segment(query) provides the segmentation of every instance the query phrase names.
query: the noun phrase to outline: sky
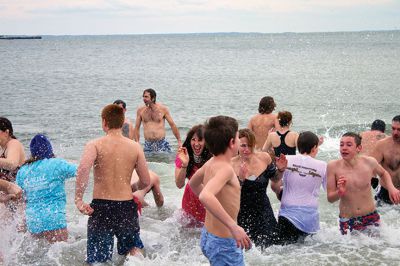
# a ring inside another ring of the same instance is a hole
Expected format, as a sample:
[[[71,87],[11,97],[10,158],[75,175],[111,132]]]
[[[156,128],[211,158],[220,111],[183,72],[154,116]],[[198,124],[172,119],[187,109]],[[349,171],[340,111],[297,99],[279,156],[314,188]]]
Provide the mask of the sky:
[[[322,32],[345,31],[386,30],[400,30],[400,0],[216,0],[212,1],[202,0],[31,0],[0,0],[0,35],[74,35],[137,34],[182,33],[233,32],[257,32],[268,33],[291,32]]]

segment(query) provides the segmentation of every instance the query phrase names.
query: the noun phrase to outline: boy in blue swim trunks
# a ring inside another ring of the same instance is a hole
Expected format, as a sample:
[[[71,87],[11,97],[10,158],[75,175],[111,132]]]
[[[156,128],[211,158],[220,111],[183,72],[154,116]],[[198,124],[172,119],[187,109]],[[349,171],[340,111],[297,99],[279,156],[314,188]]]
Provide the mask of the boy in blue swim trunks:
[[[357,133],[349,132],[343,135],[340,141],[340,153],[342,158],[328,163],[327,170],[328,183],[327,184],[327,200],[332,203],[340,199],[339,207],[340,211],[339,217],[340,219],[340,229],[342,234],[346,234],[354,230],[363,231],[369,227],[375,227],[380,225],[380,217],[375,208],[375,204],[372,196],[370,183],[373,176],[380,175],[381,185],[389,191],[390,199],[397,205],[400,201],[400,191],[395,188],[388,172],[372,157],[359,155],[362,148],[361,143],[361,138]]]
[[[192,177],[190,181],[190,185],[194,193],[199,196],[200,201],[206,207],[206,214],[204,227],[201,236],[201,248],[203,253],[208,259],[211,265],[244,265],[242,248],[250,249],[251,243],[243,228],[237,225],[237,217],[240,205],[240,185],[230,161],[237,154],[240,142],[238,134],[238,124],[236,120],[230,117],[222,116],[217,116],[209,119],[205,126],[204,138],[210,151],[214,156],[199,169]]]
[[[117,238],[117,247],[119,255],[140,255],[143,244],[140,238],[140,230],[137,213],[137,205],[134,201],[130,182],[133,170],[136,169],[139,179],[136,185],[139,189],[143,189],[149,185],[150,181],[149,173],[144,154],[139,144],[123,136],[121,128],[124,122],[123,108],[113,103],[105,107],[102,112],[102,126],[107,135],[89,142],[85,147],[78,170],[76,184],[75,203],[80,212],[90,216],[88,222],[87,264],[102,263],[112,259],[114,234]],[[90,170],[93,166],[94,179],[93,198],[91,205],[83,202],[82,198],[88,184]]]

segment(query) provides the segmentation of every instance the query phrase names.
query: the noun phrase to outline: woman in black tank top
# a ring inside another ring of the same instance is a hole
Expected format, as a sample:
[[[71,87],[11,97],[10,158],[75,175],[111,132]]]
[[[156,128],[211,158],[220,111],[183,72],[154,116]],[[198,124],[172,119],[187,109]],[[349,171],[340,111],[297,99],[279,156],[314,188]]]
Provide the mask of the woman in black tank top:
[[[296,153],[297,142],[298,134],[297,132],[290,131],[290,127],[292,123],[292,114],[287,111],[283,111],[278,113],[277,119],[281,128],[275,132],[270,133],[266,141],[262,150],[269,152],[273,147],[274,155],[280,157],[280,154],[291,155],[295,155]]]

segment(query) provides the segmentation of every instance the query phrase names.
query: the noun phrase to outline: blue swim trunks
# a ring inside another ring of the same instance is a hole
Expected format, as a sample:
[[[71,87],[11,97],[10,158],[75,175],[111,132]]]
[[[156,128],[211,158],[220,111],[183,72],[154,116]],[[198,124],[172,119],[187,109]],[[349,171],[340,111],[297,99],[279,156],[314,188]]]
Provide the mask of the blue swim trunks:
[[[145,140],[144,147],[144,152],[148,153],[151,152],[171,152],[171,148],[169,143],[168,142],[164,137],[163,139],[151,141],[147,140]]]
[[[242,249],[237,247],[236,242],[233,238],[222,238],[214,235],[210,233],[203,227],[201,235],[201,241],[200,246],[203,253],[208,259],[212,266],[235,265],[244,265],[244,259]]]
[[[137,206],[134,200],[122,201],[117,201],[98,199],[94,199],[90,205],[94,210],[93,214],[89,217],[88,224],[87,258],[86,262],[90,264],[97,263],[102,263],[112,259],[114,240],[114,234],[117,238],[117,246],[118,254],[122,255],[126,255],[129,251],[135,247],[141,249],[144,247],[139,234],[140,229],[138,219],[137,210]]]

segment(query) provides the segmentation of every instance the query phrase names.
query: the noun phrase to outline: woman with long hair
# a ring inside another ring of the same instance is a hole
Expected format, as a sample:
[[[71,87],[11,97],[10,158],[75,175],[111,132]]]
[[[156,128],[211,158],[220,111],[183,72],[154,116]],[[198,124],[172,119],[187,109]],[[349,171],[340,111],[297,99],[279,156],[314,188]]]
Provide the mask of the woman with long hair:
[[[178,150],[175,162],[175,183],[178,188],[183,188],[185,185],[185,189],[182,201],[182,208],[184,212],[188,217],[191,222],[188,224],[200,225],[204,223],[205,217],[205,209],[197,197],[190,188],[189,183],[185,184],[186,179],[190,180],[190,179],[197,170],[203,166],[205,162],[211,158],[211,154],[205,145],[204,132],[204,125],[196,125],[190,129],[182,146]]]
[[[240,142],[239,149],[239,153],[236,157],[232,158],[232,165],[241,184],[241,191],[240,208],[238,216],[238,224],[244,229],[256,246],[263,248],[267,247],[275,243],[277,235],[277,223],[266,191],[268,186],[269,181],[278,183],[281,177],[282,173],[272,162],[272,160],[268,153],[255,151],[255,136],[253,132],[247,128],[239,130],[239,136]],[[279,159],[276,163],[280,164]],[[274,188],[271,184],[271,188]]]
[[[18,141],[14,135],[12,124],[8,119],[4,117],[0,117],[0,179],[8,181],[14,182],[19,168],[25,161],[25,155],[24,148],[20,141]]]

